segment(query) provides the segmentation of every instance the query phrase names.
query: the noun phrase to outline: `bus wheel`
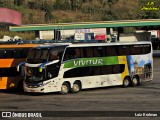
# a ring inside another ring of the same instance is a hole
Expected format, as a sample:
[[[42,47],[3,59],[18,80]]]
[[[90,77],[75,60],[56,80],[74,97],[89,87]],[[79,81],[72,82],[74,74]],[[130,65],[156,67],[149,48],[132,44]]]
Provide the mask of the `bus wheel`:
[[[74,82],[72,89],[71,87],[71,92],[73,93],[77,93],[81,90],[81,86],[80,82],[76,81],[78,82]]]
[[[65,83],[62,84],[60,93],[63,94],[67,94],[69,91],[69,84],[65,82]]]
[[[126,77],[123,82],[123,87],[129,87],[130,83],[130,81],[129,77]]]
[[[23,85],[23,80],[21,80],[18,84],[17,88],[18,92],[24,92]]]
[[[133,77],[132,82],[132,86],[134,87],[138,85],[139,83],[139,79],[137,77]]]

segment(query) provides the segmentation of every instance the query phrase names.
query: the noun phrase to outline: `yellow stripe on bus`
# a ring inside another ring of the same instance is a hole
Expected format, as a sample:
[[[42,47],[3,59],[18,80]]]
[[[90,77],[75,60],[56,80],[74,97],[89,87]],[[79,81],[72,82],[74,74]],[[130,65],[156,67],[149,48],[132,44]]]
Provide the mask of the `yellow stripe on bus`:
[[[7,77],[0,77],[0,89],[7,89]]]
[[[128,75],[129,75],[128,65],[126,56],[118,56],[119,64],[125,64],[125,68],[123,73],[121,75],[122,80],[124,80],[124,77]]]

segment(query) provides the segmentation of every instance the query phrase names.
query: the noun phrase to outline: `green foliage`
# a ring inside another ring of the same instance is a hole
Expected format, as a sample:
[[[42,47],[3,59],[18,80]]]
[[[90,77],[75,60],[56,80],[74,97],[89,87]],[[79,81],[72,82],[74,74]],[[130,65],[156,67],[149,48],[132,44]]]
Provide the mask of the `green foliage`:
[[[14,9],[21,12],[23,17],[23,24],[36,23],[50,23],[54,21],[64,21],[64,22],[71,21],[84,21],[109,20],[140,19],[146,19],[151,18],[149,19],[155,18],[159,19],[160,17],[160,10],[154,11],[156,10],[142,10],[143,7],[159,7],[160,5],[160,1],[158,0],[154,0],[154,5],[147,6],[148,2],[153,2],[149,0],[135,0],[131,1],[127,0],[0,0],[0,7],[5,7],[9,8]],[[67,15],[68,10],[72,12],[72,15],[67,18],[65,18],[67,20],[64,20],[63,14],[61,15],[56,16],[58,11],[65,11]],[[80,18],[76,19],[76,16],[81,16],[82,13],[84,17],[85,15],[86,17],[84,18]]]
[[[19,36],[23,38],[24,39],[31,40],[35,39],[35,34],[31,32],[12,32],[5,30],[1,31],[3,30],[0,30],[0,39],[2,39],[4,35],[10,36],[10,37],[14,38],[15,36]]]
[[[34,14],[35,13],[29,13],[28,19],[32,24],[34,20],[34,18],[33,20]]]
[[[14,5],[21,6],[24,2],[24,0],[14,0]]]
[[[52,13],[52,9],[53,9],[51,5],[46,2],[48,1],[45,1],[45,2],[42,9],[45,11],[45,15],[44,19],[46,23],[50,23],[53,17]]]
[[[142,10],[142,8],[147,6],[148,2],[152,2],[149,0],[135,0],[131,1],[123,0],[0,0],[0,7],[5,7],[13,9],[21,12],[22,14],[22,22],[23,24],[46,23],[50,23],[58,21],[64,22],[85,21],[97,21],[110,20],[141,19],[150,19],[155,18],[159,19],[160,17],[160,10],[155,11],[153,10]],[[159,7],[160,3],[160,1],[158,0],[154,0],[154,5],[148,7]],[[63,14],[61,14],[61,11],[63,11]]]
[[[79,22],[100,21],[117,20],[138,19],[160,19],[160,4],[160,0],[131,0],[133,1],[125,0],[0,0],[0,7],[3,7],[12,9],[21,12],[22,16],[22,23],[25,24],[35,24],[52,23],[56,23],[75,22]],[[4,31],[1,26],[0,31],[0,37],[2,38],[3,35],[11,35],[13,38],[16,34],[24,38],[28,39],[32,39],[34,38],[34,34],[28,33],[27,34],[23,33],[7,32],[6,30]],[[126,28],[125,32],[132,32],[134,28]],[[159,8],[159,10],[149,10],[149,8],[153,8],[155,7]],[[151,3],[152,1],[152,4],[148,4]]]

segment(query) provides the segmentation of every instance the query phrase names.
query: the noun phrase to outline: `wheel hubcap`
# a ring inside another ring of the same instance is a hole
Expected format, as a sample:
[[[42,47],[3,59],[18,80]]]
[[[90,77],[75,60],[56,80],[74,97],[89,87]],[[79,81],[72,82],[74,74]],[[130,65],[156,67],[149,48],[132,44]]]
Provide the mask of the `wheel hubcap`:
[[[62,91],[63,93],[67,93],[68,91],[68,89],[66,85],[62,85]]]
[[[124,81],[125,86],[128,86],[129,85],[129,81],[127,80]]]
[[[137,80],[138,79],[134,78],[133,81],[133,82],[136,86],[137,83]]]
[[[79,86],[76,84],[74,84],[73,87],[74,91],[79,91]]]

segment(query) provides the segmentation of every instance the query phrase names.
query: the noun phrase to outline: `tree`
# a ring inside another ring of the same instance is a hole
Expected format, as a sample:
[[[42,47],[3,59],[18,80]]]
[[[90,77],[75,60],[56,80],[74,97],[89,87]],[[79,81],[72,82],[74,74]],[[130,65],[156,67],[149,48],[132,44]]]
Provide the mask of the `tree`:
[[[33,23],[34,19],[33,20],[34,13],[29,13],[28,20],[29,18],[30,23]]]
[[[14,0],[14,5],[19,6],[21,6],[24,2],[26,0]]]
[[[52,12],[53,8],[52,10],[52,6],[45,1],[43,7],[44,12],[45,10],[45,17],[44,18],[46,23],[50,23],[53,17]]]
[[[111,14],[113,17],[114,18],[118,20],[132,19],[136,19],[139,13],[138,9],[139,10],[140,9],[139,4],[139,0],[130,1],[124,0],[120,0],[118,1],[114,4],[112,5],[111,10]]]

